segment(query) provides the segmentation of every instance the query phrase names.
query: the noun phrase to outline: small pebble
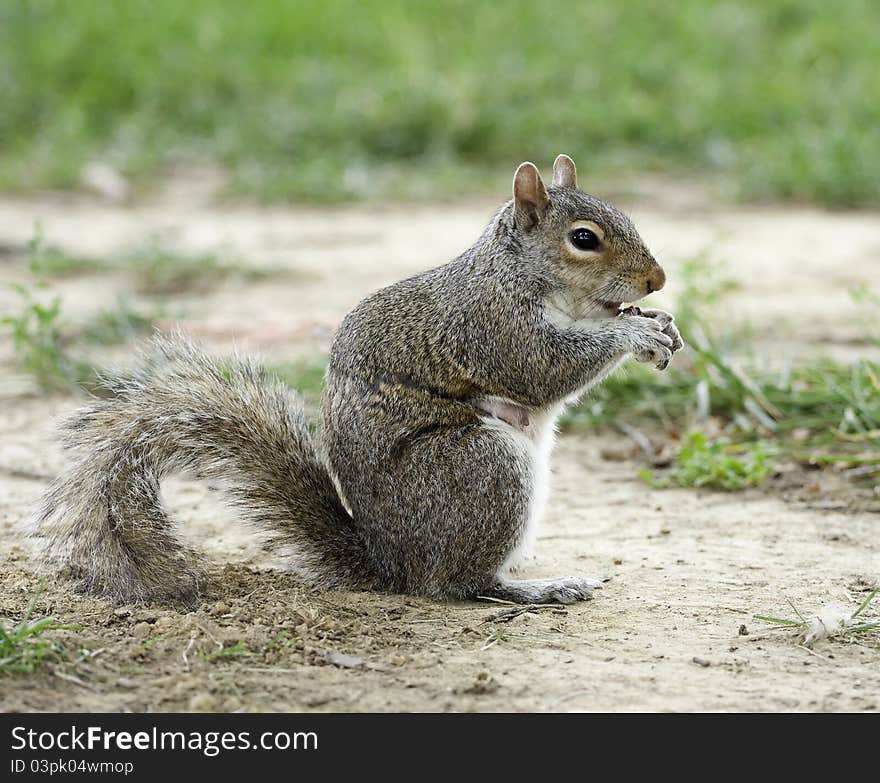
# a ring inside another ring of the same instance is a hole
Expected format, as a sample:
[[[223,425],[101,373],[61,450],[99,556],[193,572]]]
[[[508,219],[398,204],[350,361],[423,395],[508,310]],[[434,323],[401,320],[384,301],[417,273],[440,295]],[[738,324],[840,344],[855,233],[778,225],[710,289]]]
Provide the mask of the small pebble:
[[[210,694],[205,693],[201,693],[193,696],[189,701],[188,708],[193,711],[204,712],[209,712],[216,711],[218,704],[217,699]]]
[[[132,635],[138,639],[146,639],[152,632],[152,626],[146,622],[139,622],[132,628]]]

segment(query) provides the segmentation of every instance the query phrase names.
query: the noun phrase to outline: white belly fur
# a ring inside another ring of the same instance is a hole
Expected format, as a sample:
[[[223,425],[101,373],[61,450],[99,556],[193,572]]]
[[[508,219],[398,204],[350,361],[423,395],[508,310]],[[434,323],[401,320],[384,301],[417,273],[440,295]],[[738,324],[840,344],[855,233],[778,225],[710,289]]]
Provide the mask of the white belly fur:
[[[550,457],[555,441],[556,423],[565,406],[566,402],[561,402],[546,410],[530,413],[530,424],[526,431],[498,418],[485,417],[485,423],[503,435],[514,449],[520,451],[530,463],[532,478],[529,507],[526,522],[516,543],[499,570],[499,575],[504,576],[532,556],[539,523],[544,511],[550,490]]]
[[[558,419],[568,405],[576,402],[582,395],[616,368],[623,361],[622,357],[608,365],[593,379],[576,393],[546,409],[529,412],[529,425],[525,430],[495,416],[490,415],[484,418],[484,422],[504,435],[514,449],[523,451],[524,456],[531,463],[533,482],[527,519],[520,536],[499,570],[499,576],[504,577],[532,557],[539,524],[544,512],[550,491],[550,457],[555,443]],[[495,403],[519,407],[516,403],[500,398],[484,398],[477,405],[488,412],[492,411]]]
[[[501,568],[501,573],[506,574],[520,566],[524,561],[532,557],[539,524],[545,510],[550,491],[550,458],[555,442],[557,430],[557,421],[565,407],[565,403],[560,403],[549,410],[534,416],[531,427],[534,433],[532,437],[533,445],[532,467],[534,480],[528,517],[525,527],[517,544],[507,557]]]

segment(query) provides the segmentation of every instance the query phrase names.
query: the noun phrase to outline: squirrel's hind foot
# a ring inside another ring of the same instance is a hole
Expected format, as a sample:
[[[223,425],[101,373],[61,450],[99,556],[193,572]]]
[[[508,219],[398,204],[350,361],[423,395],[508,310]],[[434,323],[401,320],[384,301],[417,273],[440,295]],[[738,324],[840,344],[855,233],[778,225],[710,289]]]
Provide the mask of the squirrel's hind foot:
[[[487,590],[482,593],[491,597],[522,604],[541,603],[553,603],[568,604],[591,599],[594,590],[602,588],[602,583],[598,580],[588,578],[568,577],[536,580],[498,580]]]

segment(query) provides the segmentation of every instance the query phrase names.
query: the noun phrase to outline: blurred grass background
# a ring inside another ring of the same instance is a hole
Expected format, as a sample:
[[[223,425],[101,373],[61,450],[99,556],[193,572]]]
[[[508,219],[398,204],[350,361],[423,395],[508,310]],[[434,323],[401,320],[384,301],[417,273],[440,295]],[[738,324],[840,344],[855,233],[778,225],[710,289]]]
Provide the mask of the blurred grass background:
[[[880,4],[874,0],[776,0],[711,3],[704,0],[480,3],[451,0],[420,3],[379,0],[335,0],[328,2],[129,0],[93,2],[0,0],[0,190],[76,186],[87,161],[103,160],[144,186],[176,162],[220,163],[229,171],[231,192],[268,200],[328,201],[375,197],[424,198],[494,189],[524,157],[546,164],[562,149],[578,159],[585,181],[636,171],[719,177],[746,199],[796,199],[840,206],[880,204]]]

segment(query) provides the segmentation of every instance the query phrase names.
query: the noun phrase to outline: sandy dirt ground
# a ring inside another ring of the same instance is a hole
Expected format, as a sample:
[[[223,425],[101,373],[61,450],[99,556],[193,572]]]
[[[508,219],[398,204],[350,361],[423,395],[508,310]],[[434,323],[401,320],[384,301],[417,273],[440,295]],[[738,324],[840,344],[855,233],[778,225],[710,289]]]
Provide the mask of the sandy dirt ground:
[[[638,452],[614,433],[578,431],[561,437],[554,458],[554,489],[526,577],[578,574],[609,579],[594,601],[505,617],[506,606],[487,603],[442,604],[402,596],[315,591],[279,570],[208,487],[182,479],[169,482],[166,501],[215,563],[214,583],[198,610],[184,613],[164,606],[120,607],[74,594],[49,577],[36,612],[83,628],[55,634],[69,656],[33,675],[0,678],[0,710],[205,711],[447,711],[880,711],[880,649],[865,644],[824,641],[807,651],[790,631],[775,629],[753,618],[754,613],[790,616],[789,599],[808,612],[833,601],[854,607],[880,579],[880,496],[847,485],[831,471],[782,470],[763,489],[734,494],[651,489],[638,479]],[[407,274],[444,262],[472,242],[495,205],[473,201],[403,207],[263,208],[212,204],[213,178],[191,173],[135,207],[106,204],[80,195],[0,199],[0,315],[18,308],[18,297],[8,284],[28,279],[24,252],[38,220],[48,243],[71,253],[113,259],[153,240],[186,253],[213,252],[258,265],[292,269],[293,275],[244,283],[230,278],[205,291],[176,293],[161,303],[218,352],[236,345],[276,360],[324,352],[343,313],[371,290]],[[859,282],[880,280],[880,216],[809,209],[717,206],[699,191],[661,183],[647,186],[622,201],[668,271],[669,285],[660,300],[675,301],[680,263],[699,252],[720,263],[743,285],[730,299],[734,315],[752,321],[760,349],[769,361],[819,352],[852,357],[865,354],[864,329],[846,291]],[[77,407],[75,397],[44,397],[15,365],[11,342],[5,333],[0,344],[0,623],[19,622],[39,583],[31,545],[20,533],[38,496],[64,459],[53,439],[53,421]],[[72,276],[54,284],[69,319],[85,318],[131,287],[124,274]],[[108,351],[105,358],[125,361],[128,348]]]

